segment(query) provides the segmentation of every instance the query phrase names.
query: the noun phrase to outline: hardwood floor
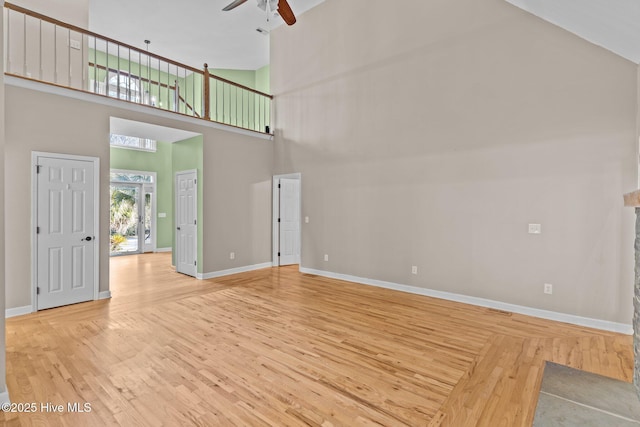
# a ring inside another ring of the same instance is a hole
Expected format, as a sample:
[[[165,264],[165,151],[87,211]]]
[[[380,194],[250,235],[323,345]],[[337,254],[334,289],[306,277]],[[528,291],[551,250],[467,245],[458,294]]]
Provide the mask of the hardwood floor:
[[[534,318],[303,274],[296,267],[272,268],[202,282],[176,273],[170,268],[170,253],[113,258],[111,264],[112,299],[69,306],[7,320],[7,383],[13,403],[37,403],[37,413],[3,414],[5,426],[90,426],[94,425],[151,426],[197,425],[208,426],[349,426],[364,425],[399,426],[527,426],[532,422],[545,359],[631,382],[633,361],[631,337]],[[91,412],[75,413],[67,411],[67,403],[90,403]],[[41,412],[40,405],[47,402],[65,405],[62,413]]]

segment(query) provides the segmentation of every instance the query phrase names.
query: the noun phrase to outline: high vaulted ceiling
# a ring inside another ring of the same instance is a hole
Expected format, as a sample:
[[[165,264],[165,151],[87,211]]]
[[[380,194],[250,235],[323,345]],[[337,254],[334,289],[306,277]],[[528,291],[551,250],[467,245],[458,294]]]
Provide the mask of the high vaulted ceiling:
[[[268,23],[266,13],[259,8],[256,0],[251,0],[231,11],[223,12],[222,8],[229,4],[232,0],[191,0],[187,2],[178,2],[171,0],[89,0],[89,29],[95,32],[146,50],[145,39],[150,40],[149,51],[200,69],[205,62],[212,68],[240,69],[255,70],[269,63],[269,37],[255,30],[260,27],[268,30],[284,24],[279,16],[272,17]],[[289,0],[289,4],[298,18],[305,12],[325,0]]]
[[[640,1],[636,0],[505,0],[515,5],[582,38],[611,51],[637,64],[640,63]]]
[[[191,0],[187,2],[176,2],[166,0],[12,0],[17,4],[80,26],[86,26],[93,31],[144,49],[144,39],[151,40],[150,51],[200,69],[205,61],[213,68],[249,69],[254,70],[267,64],[269,60],[269,37],[256,32],[256,28],[274,28],[283,24],[278,16],[267,23],[266,14],[257,7],[257,0],[250,0],[231,12],[222,12],[222,8],[232,0]],[[640,63],[640,0],[504,0],[539,17],[636,63]],[[325,0],[289,0],[291,6],[298,17]],[[305,25],[303,20],[295,25]]]

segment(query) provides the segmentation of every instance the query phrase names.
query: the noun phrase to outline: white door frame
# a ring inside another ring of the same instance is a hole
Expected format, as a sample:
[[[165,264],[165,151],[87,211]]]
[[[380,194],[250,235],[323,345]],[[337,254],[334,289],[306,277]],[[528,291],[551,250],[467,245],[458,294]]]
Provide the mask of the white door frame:
[[[100,254],[100,224],[99,220],[100,214],[99,204],[100,198],[100,159],[96,157],[81,156],[75,155],[55,153],[32,151],[31,162],[32,176],[32,181],[31,202],[32,206],[31,223],[31,274],[32,282],[31,291],[32,311],[37,313],[37,293],[38,241],[36,232],[38,208],[37,193],[37,161],[38,157],[44,157],[92,162],[94,167],[94,224],[96,232],[95,239],[94,264],[94,291],[93,300],[99,300]]]
[[[174,242],[172,250],[175,255],[176,272],[178,272],[179,257],[178,250],[178,231],[177,227],[178,215],[178,176],[184,174],[195,174],[196,178],[194,205],[196,220],[198,217],[198,207],[200,202],[198,196],[198,191],[201,184],[198,181],[198,169],[189,169],[175,172],[174,177],[174,225]],[[196,226],[196,232],[194,236],[194,251],[196,263],[195,274],[193,277],[198,277],[198,268],[197,261],[202,261],[198,259],[198,231],[201,226],[200,221],[197,221]]]
[[[155,174],[154,172],[153,183],[142,183],[142,193],[141,195],[143,210],[146,208],[145,203],[147,193],[151,193],[152,196],[151,201],[151,212],[150,216],[151,224],[151,228],[150,232],[152,237],[149,245],[146,244],[146,237],[144,224],[145,222],[143,218],[142,225],[142,253],[153,253],[157,252],[157,200],[158,194]],[[146,190],[150,189],[150,191]]]
[[[272,181],[272,197],[273,195],[272,209],[272,266],[276,267],[279,266],[279,259],[278,255],[279,247],[279,226],[278,222],[280,206],[279,190],[278,185],[280,179],[295,179],[300,180],[301,185],[302,178],[301,173],[293,173],[291,174],[274,175]],[[300,257],[302,260],[302,227],[300,228]],[[302,211],[302,194],[300,194],[300,210]],[[302,226],[302,216],[300,211],[300,221]],[[302,185],[300,187],[300,193],[302,192]]]
[[[157,199],[158,195],[157,174],[156,172],[110,168],[110,173],[118,173],[138,175],[146,175],[152,177],[153,194],[152,203],[152,227],[151,232],[154,237],[152,240],[152,252],[156,252],[157,248]],[[144,197],[144,186],[151,185],[148,183],[140,183],[142,186],[142,197]],[[110,183],[116,183],[125,184],[130,182],[120,181],[110,181]],[[141,248],[141,253],[145,253],[144,248],[144,237]]]

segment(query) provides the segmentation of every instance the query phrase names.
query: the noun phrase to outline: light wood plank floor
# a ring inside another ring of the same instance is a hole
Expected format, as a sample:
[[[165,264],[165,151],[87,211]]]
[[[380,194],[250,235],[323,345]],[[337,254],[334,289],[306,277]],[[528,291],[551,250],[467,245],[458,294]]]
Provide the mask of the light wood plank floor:
[[[62,413],[4,414],[4,424],[14,426],[172,426],[176,425],[229,426],[404,426],[527,426],[532,422],[545,359],[630,382],[632,369],[632,337],[303,274],[294,267],[266,269],[203,282],[175,273],[170,266],[170,253],[113,258],[111,263],[112,299],[69,306],[7,320],[7,380],[12,402],[91,403],[91,413]]]

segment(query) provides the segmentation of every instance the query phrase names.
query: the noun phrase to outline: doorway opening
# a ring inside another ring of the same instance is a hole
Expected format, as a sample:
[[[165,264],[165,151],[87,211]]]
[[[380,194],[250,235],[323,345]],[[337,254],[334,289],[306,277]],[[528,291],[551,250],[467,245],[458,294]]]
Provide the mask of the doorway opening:
[[[110,178],[110,256],[155,252],[156,248],[156,184],[157,178],[155,172],[142,171],[111,170]]]
[[[301,173],[295,173],[294,174],[278,175],[273,177],[273,248],[272,265],[279,266],[300,264],[301,260]]]
[[[115,117],[111,117],[109,132],[110,154],[109,159],[110,173],[110,253],[113,263],[116,259],[137,263],[145,263],[150,257],[149,252],[170,252],[172,256],[160,257],[176,268],[176,242],[175,178],[176,172],[193,169],[202,175],[203,136],[199,133]],[[194,249],[197,264],[201,264],[198,250]],[[198,189],[198,197],[202,198],[201,185]],[[200,218],[198,218],[197,231],[201,230]],[[128,259],[119,257],[121,255],[131,255]],[[202,267],[193,265],[196,270]]]

